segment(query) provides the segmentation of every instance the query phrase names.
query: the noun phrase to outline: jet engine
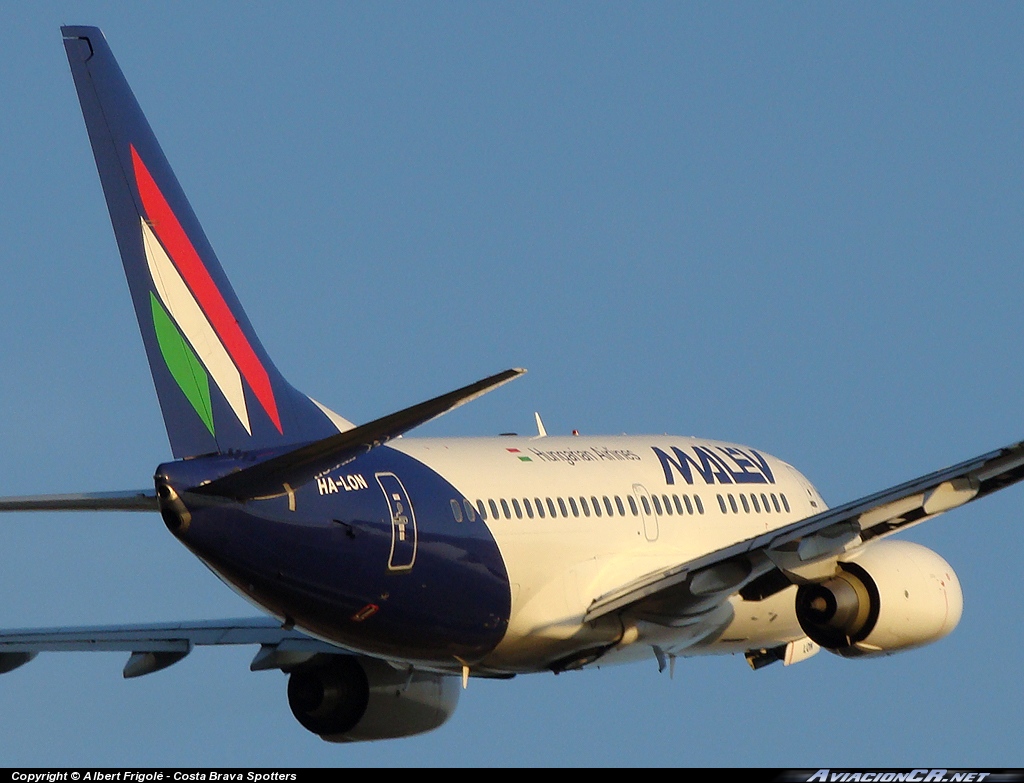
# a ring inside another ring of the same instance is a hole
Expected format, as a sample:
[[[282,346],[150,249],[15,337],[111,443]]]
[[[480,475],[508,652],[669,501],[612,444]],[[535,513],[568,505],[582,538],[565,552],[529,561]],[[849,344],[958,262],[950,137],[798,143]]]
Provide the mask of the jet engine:
[[[935,552],[912,542],[885,539],[850,554],[849,559],[838,563],[839,571],[829,581],[802,585],[796,595],[796,613],[802,629],[815,642],[834,653],[848,657],[882,655],[928,644],[945,636],[955,628],[962,614],[963,600],[959,581],[950,565]]]
[[[429,731],[439,727],[452,715],[457,705],[460,688],[458,678],[413,670],[401,671],[381,660],[345,655],[331,655],[327,663],[296,669],[289,675],[288,700],[294,716],[308,730],[331,742],[349,742],[404,737]]]

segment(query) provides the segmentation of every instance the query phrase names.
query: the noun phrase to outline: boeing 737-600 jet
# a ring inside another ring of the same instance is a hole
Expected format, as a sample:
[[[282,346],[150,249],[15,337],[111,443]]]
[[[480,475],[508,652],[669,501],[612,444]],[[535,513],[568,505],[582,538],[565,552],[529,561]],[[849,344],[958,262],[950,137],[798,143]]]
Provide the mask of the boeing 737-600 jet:
[[[6,498],[1,510],[85,510],[158,512],[171,533],[226,583],[267,612],[261,619],[24,631],[0,633],[0,671],[10,671],[43,651],[95,649],[129,651],[125,677],[142,676],[178,662],[197,645],[258,645],[251,669],[287,672],[289,705],[302,726],[331,742],[407,736],[439,727],[452,713],[468,677],[500,678],[640,660],[671,666],[679,656],[743,652],[752,667],[800,661],[822,649],[848,657],[882,655],[930,643],[948,634],[961,618],[962,596],[956,574],[938,554],[890,535],[1024,478],[1024,444],[1017,443],[831,509],[797,469],[757,448],[691,437],[548,437],[540,421],[536,437],[398,439],[412,429],[517,377],[525,371],[513,368],[358,427],[287,384],[263,348],[102,34],[93,27],[64,27],[64,42],[174,457],[154,470],[154,487],[136,491]]]

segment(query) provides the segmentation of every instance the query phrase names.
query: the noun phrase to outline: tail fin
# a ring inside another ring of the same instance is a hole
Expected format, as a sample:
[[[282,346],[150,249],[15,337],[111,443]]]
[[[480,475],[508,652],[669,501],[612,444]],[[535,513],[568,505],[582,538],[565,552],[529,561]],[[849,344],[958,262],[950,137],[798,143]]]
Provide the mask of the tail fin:
[[[237,449],[245,450],[281,446],[321,439],[351,426],[290,386],[276,369],[260,343],[131,90],[100,30],[92,27],[62,27],[64,42],[137,316],[172,449],[176,458]]]

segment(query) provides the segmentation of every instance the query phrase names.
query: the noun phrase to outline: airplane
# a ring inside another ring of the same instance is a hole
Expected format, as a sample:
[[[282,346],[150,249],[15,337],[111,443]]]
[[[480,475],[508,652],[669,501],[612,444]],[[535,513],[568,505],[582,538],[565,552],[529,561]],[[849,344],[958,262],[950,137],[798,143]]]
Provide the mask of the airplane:
[[[802,662],[822,649],[848,658],[886,655],[938,641],[961,619],[963,595],[955,573],[941,555],[891,535],[1024,479],[1024,444],[1016,443],[830,509],[802,472],[760,448],[683,436],[549,436],[538,415],[536,435],[483,438],[405,438],[414,428],[519,377],[525,371],[516,367],[358,426],[295,389],[280,374],[257,337],[106,41],[96,27],[62,27],[63,38],[174,458],[155,468],[153,486],[139,490],[2,498],[0,510],[158,512],[169,531],[219,578],[266,613],[253,619],[0,631],[0,672],[9,672],[47,651],[117,650],[129,653],[123,676],[140,677],[174,665],[199,645],[257,646],[250,669],[286,672],[288,705],[302,727],[330,742],[350,742],[411,736],[440,727],[451,716],[470,678],[497,678],[651,660],[661,669],[673,669],[678,657],[742,653],[752,668]]]

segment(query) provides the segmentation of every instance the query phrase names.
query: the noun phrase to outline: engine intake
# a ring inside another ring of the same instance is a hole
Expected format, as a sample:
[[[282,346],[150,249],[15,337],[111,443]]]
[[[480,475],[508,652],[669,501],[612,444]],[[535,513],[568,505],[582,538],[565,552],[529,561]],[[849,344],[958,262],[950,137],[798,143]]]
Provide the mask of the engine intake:
[[[912,542],[887,540],[875,543],[854,553],[849,560],[839,562],[839,572],[827,582],[802,585],[796,595],[796,613],[802,629],[814,641],[830,651],[847,657],[887,654],[928,644],[945,636],[955,628],[962,614],[963,600],[959,581],[949,564],[935,552]]]
[[[426,732],[439,727],[452,715],[457,705],[459,690],[458,678],[416,671],[401,671],[380,660],[337,654],[324,664],[296,669],[289,675],[288,700],[293,714],[303,727],[330,742],[349,742],[402,737]]]

